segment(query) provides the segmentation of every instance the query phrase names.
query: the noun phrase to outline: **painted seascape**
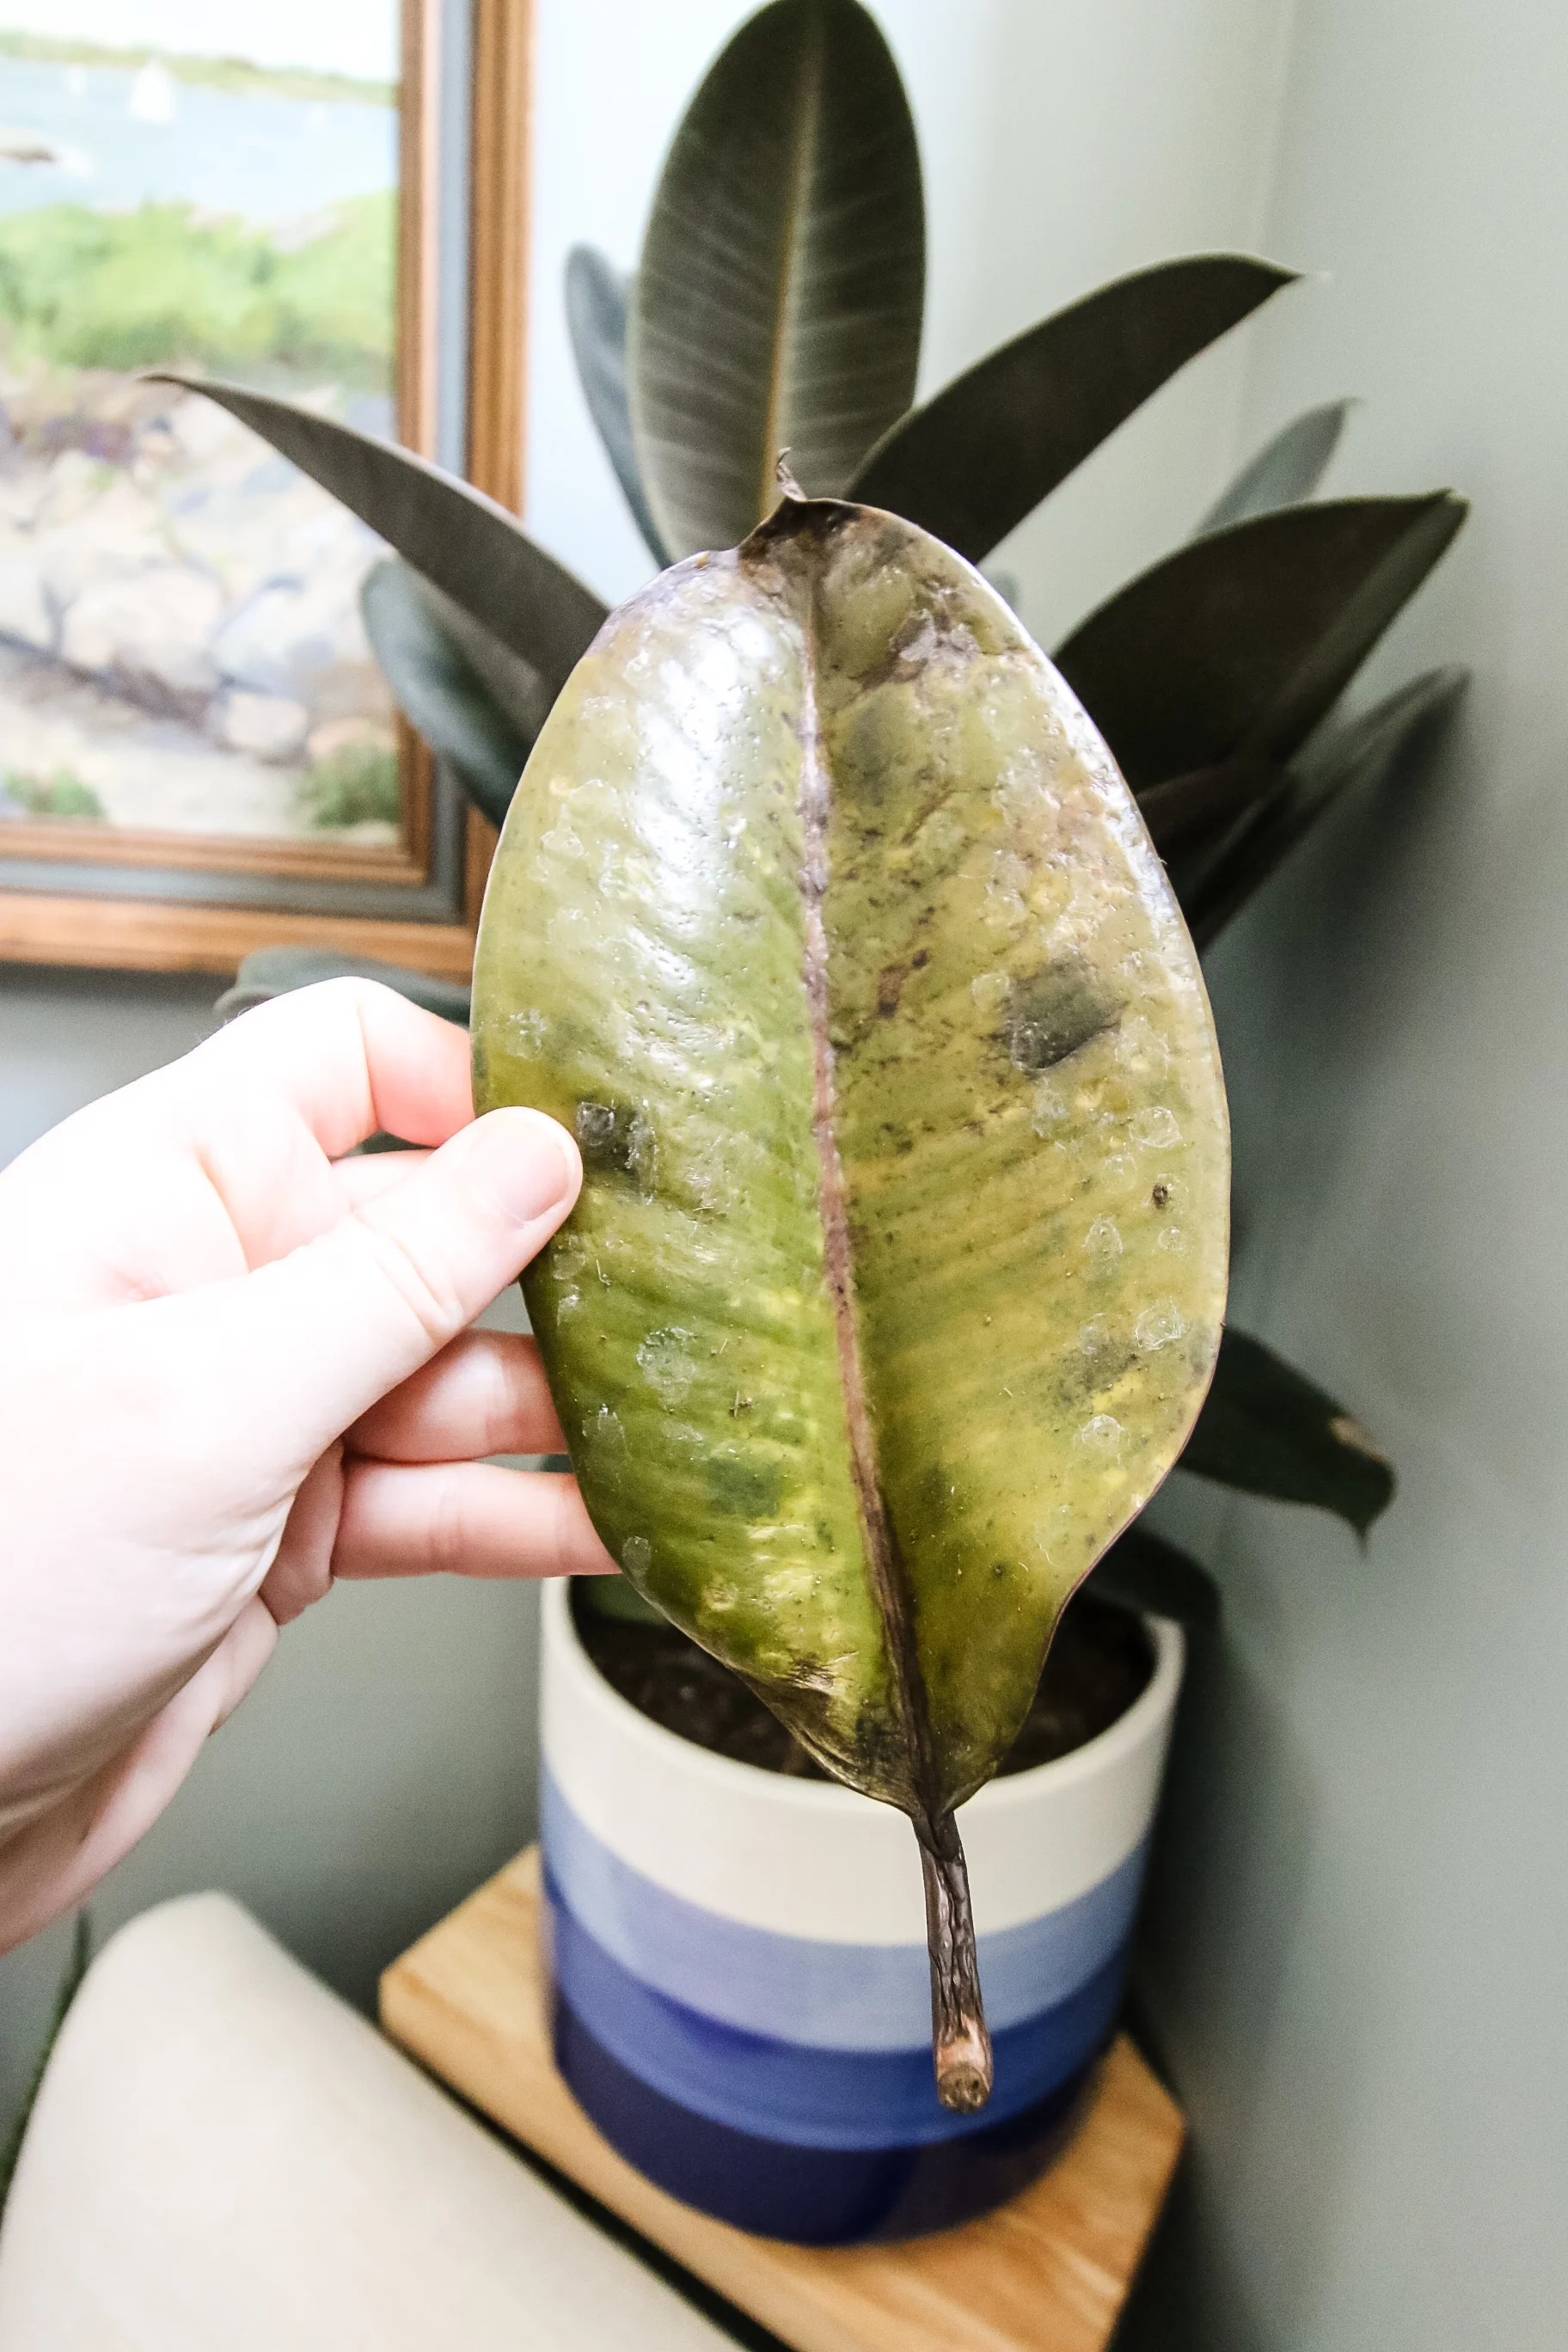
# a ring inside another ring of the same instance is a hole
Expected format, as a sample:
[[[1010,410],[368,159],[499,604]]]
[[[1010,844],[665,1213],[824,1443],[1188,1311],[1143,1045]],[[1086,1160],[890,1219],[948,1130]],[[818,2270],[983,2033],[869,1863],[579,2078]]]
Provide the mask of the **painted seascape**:
[[[391,707],[359,622],[357,588],[379,545],[353,518],[206,402],[135,379],[149,365],[185,365],[304,398],[374,432],[392,429],[397,154],[396,0],[357,0],[313,36],[300,9],[296,61],[249,59],[256,11],[233,0],[205,0],[201,9],[54,0],[47,12],[0,4],[0,825],[38,821],[174,835],[391,844],[398,838],[398,767]],[[156,40],[190,20],[203,54]]]

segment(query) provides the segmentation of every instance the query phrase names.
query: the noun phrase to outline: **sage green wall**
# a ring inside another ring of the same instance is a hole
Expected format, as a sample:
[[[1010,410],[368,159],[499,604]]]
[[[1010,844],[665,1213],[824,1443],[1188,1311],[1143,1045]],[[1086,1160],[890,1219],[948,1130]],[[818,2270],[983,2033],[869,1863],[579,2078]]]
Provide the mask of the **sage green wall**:
[[[1341,390],[1364,396],[1331,485],[1347,492],[1458,483],[1475,499],[1473,521],[1377,665],[1384,683],[1458,654],[1474,665],[1474,692],[1450,753],[1423,789],[1349,812],[1215,961],[1214,982],[1232,1090],[1244,1218],[1237,1310],[1366,1413],[1400,1465],[1401,1496],[1364,1553],[1321,1516],[1239,1506],[1224,1527],[1226,1643],[1194,1688],[1163,1832],[1146,1970],[1148,2000],[1195,2125],[1195,2159],[1128,2341],[1235,2352],[1556,2352],[1568,2336],[1568,1234],[1562,1179],[1568,1163],[1568,295],[1562,241],[1568,207],[1568,11],[1548,0],[1301,0],[1267,234],[1270,252],[1325,276],[1258,326],[1243,416],[1249,438]]]

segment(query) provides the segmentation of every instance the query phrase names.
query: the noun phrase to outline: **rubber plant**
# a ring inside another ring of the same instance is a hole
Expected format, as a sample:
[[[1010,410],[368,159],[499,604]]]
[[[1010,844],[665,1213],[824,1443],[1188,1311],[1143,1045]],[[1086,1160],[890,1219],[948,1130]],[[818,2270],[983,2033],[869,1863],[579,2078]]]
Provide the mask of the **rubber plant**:
[[[855,0],[774,0],[739,28],[699,87],[664,163],[635,276],[584,247],[571,255],[564,290],[583,393],[656,566],[744,542],[776,506],[780,452],[807,497],[897,516],[977,567],[1081,462],[1184,366],[1289,285],[1293,272],[1247,255],[1209,254],[1163,262],[1107,285],[1026,330],[917,405],[924,289],[924,216],[918,144],[902,81],[873,16]],[[1345,711],[1346,688],[1460,529],[1467,507],[1454,493],[1332,499],[1315,496],[1346,421],[1343,403],[1312,409],[1269,442],[1181,544],[1084,617],[1051,657],[1113,751],[1197,947],[1204,950],[1344,793],[1406,772],[1462,689],[1461,672],[1432,670],[1365,711]],[[489,499],[413,455],[299,406],[235,385],[188,378],[354,509],[395,551],[367,576],[363,603],[370,639],[402,709],[491,822],[503,823],[530,750],[608,618],[604,604]],[[1354,1416],[1258,1341],[1229,1328],[1180,1467],[1236,1488],[1331,1509],[1363,1536],[1393,1496],[1393,1471]],[[1197,1564],[1135,1521],[1094,1568],[1091,1585],[1108,1598],[1212,1622],[1215,1588]],[[249,959],[229,1002],[237,1005],[338,970],[372,969],[455,1019],[468,1017],[467,992],[393,969],[281,949]],[[632,1127],[612,1127],[605,1149],[633,1152]]]

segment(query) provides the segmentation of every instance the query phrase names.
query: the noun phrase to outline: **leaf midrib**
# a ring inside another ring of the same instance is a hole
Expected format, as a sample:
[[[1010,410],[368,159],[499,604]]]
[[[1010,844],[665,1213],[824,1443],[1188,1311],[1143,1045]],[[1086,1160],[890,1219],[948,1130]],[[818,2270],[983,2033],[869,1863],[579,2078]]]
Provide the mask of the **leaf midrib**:
[[[884,1633],[896,1706],[911,1758],[913,1791],[921,1809],[921,1825],[933,1830],[939,1808],[936,1759],[904,1569],[883,1489],[862,1361],[846,1182],[838,1147],[828,943],[826,920],[832,784],[824,755],[816,686],[817,645],[811,592],[808,585],[800,598],[803,641],[799,810],[802,832],[800,887],[804,922],[803,969],[813,1070],[812,1132],[818,1161],[824,1267],[831,1302],[851,1473],[867,1566]]]
[[[794,316],[797,307],[796,285],[804,247],[803,226],[808,211],[807,197],[820,141],[825,49],[824,29],[819,16],[804,59],[804,100],[797,110],[788,205],[781,247],[781,265],[762,440],[759,451],[754,518],[761,520],[773,503],[775,484],[774,467],[781,451],[785,371]]]

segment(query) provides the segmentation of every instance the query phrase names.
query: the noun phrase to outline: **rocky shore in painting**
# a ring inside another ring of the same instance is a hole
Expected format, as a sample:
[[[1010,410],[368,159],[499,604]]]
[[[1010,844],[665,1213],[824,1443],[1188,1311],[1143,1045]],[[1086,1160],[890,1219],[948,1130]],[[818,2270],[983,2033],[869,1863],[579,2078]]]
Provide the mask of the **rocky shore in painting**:
[[[0,378],[0,818],[59,817],[191,833],[396,838],[396,764],[392,707],[361,626],[357,589],[380,544],[355,520],[200,396],[106,372],[35,367]]]

